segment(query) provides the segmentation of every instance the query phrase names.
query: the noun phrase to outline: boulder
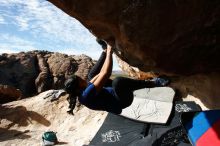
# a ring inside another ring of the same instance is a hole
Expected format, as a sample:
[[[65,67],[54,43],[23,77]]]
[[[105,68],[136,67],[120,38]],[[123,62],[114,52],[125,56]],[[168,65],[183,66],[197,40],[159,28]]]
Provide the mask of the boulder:
[[[89,57],[83,54],[82,55],[74,56],[73,57],[77,63],[78,65],[78,69],[75,74],[81,77],[86,80],[87,79],[87,75],[88,75],[90,69],[93,67],[96,62],[97,61],[94,61]]]
[[[220,94],[220,90],[218,90],[220,83],[220,38],[220,5],[220,0],[186,0],[182,1],[170,0],[125,0],[121,1],[117,0],[106,1],[92,0],[82,0],[78,1],[72,0],[48,0],[69,15],[76,18],[78,20],[97,37],[105,40],[110,43],[113,37],[116,43],[110,44],[115,47],[114,52],[125,64],[121,65],[124,70],[128,71],[131,76],[138,78],[148,78],[150,71],[150,76],[165,74],[171,78],[172,82],[171,86],[179,91],[181,99],[193,95],[203,101],[208,108],[220,108],[220,103],[216,97]]]
[[[20,90],[8,85],[1,85],[0,83],[0,104],[1,104],[17,100],[22,98],[22,94]]]
[[[37,78],[35,79],[35,83],[37,90],[38,93],[40,93],[49,89],[52,87],[52,79],[49,69],[46,58],[43,58],[45,57],[41,54],[38,54],[37,56],[38,60],[38,64],[40,73],[39,74]]]
[[[87,79],[87,75],[89,71],[94,64],[94,61],[89,57],[85,55],[81,55],[77,56],[73,55],[69,56],[65,54],[48,52],[49,51],[33,51],[29,52],[25,52],[9,54],[4,54],[0,55],[0,84],[8,85],[20,90],[25,98],[26,97],[51,89],[60,89],[64,87],[64,83],[67,78],[72,75],[76,74],[85,79]]]
[[[77,19],[96,36],[107,41],[111,38],[114,38],[116,47],[115,53],[123,60],[132,66],[137,67],[143,71],[154,71],[164,73],[183,75],[187,75],[199,73],[214,72],[220,70],[220,57],[219,41],[220,35],[220,0],[188,0],[182,1],[170,0],[166,1],[162,0],[125,0],[121,1],[115,0],[108,1],[90,0],[82,0],[78,1],[72,0],[48,0],[71,16]]]
[[[38,70],[36,66],[38,62],[37,59],[36,55],[32,53],[28,53],[20,52],[22,53],[8,54],[2,54],[0,58],[0,84],[2,84],[12,86],[16,88],[16,89],[20,89],[23,95],[26,96],[30,96],[36,93],[35,80],[38,75]]]
[[[67,56],[69,55],[58,53],[54,53],[48,58],[47,62],[49,71],[50,71],[52,78],[53,81],[52,88],[55,89],[63,88],[64,87],[64,83],[66,79],[67,78],[71,75],[75,73],[78,69],[78,65],[74,58]]]

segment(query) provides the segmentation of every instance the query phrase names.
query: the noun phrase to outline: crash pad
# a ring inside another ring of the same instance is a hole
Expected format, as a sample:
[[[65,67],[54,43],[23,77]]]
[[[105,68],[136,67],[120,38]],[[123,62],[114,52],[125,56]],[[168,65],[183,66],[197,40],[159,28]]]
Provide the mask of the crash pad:
[[[191,145],[181,125],[180,120],[180,115],[184,112],[195,111],[199,111],[202,109],[194,102],[174,102],[174,107],[173,105],[172,111],[167,123],[165,125],[159,124],[147,123],[135,121],[115,114],[109,113],[106,118],[102,125],[88,146],[147,146],[191,146]]]
[[[127,146],[132,143],[137,141],[143,138],[145,134],[146,129],[147,129],[149,124],[144,123],[130,120],[126,118],[110,113],[109,112],[103,124],[89,145],[90,146]]]
[[[193,112],[183,113],[181,118],[182,122],[183,125],[191,142],[194,146],[220,146],[220,110],[207,110],[209,111]]]
[[[154,88],[145,88],[136,90],[133,92],[134,98],[132,104],[128,107],[122,110],[121,116],[137,121],[149,123],[158,123],[165,124],[167,121],[170,115],[172,108],[173,104],[173,100],[175,93],[175,92],[172,88],[168,87],[158,87]]]

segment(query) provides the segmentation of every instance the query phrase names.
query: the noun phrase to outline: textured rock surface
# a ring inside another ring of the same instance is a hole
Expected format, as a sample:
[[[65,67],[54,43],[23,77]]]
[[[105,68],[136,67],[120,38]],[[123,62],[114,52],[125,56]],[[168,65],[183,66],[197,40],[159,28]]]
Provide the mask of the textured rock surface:
[[[20,90],[19,90],[14,87],[6,85],[1,85],[0,83],[0,104],[12,101],[17,100],[21,98],[22,98],[22,94]]]
[[[88,144],[93,137],[96,133],[103,122],[107,114],[106,112],[98,111],[92,111],[85,107],[80,107],[76,108],[74,116],[67,114],[68,103],[66,100],[66,96],[62,96],[58,101],[50,102],[50,98],[44,99],[42,98],[50,91],[47,91],[35,97],[29,98],[0,105],[0,146],[10,146],[14,145],[29,146],[31,145],[36,146],[41,146],[43,132],[51,130],[57,132],[57,136],[60,143],[59,145],[72,146],[81,146],[84,144]]]
[[[78,69],[75,74],[83,78],[83,79],[87,79],[87,77],[88,73],[91,68],[91,67],[97,62],[90,59],[92,58],[90,58],[85,55],[80,55],[78,56],[74,56],[74,58],[75,60],[78,65]]]
[[[200,74],[184,77],[174,77],[173,76],[171,85],[174,89],[178,89],[178,93],[176,94],[180,93],[180,97],[185,98],[184,100],[188,100],[187,98],[192,99],[194,99],[190,97],[194,97],[200,100],[207,108],[214,109],[220,109],[220,99],[219,97],[220,93],[219,88],[220,82],[220,78],[219,73],[211,73],[207,74]]]
[[[125,62],[118,57],[116,56],[117,61],[119,66],[122,70],[123,71],[131,77],[133,78],[140,79],[146,79],[153,78],[158,76],[159,75],[153,72],[144,72],[140,70],[136,67],[134,67]]]
[[[6,54],[0,55],[0,83],[6,85],[12,86],[18,89],[20,89],[23,95],[26,96],[33,95],[31,94],[36,93],[35,83],[34,81],[36,78],[38,74],[37,63],[37,58],[35,54],[31,53],[27,53],[21,52],[22,53],[14,54]]]
[[[38,94],[39,93],[43,91],[45,91],[51,88],[53,80],[52,81],[52,76],[51,76],[49,68],[47,62],[46,58],[43,58],[45,57],[41,54],[38,54],[37,57],[38,61],[39,71],[40,72],[38,76],[35,80],[35,84],[37,89]]]
[[[75,59],[66,55],[58,53],[54,53],[49,57],[47,62],[49,67],[50,72],[53,79],[53,84],[52,88],[55,89],[57,89],[63,87],[65,79],[69,76],[74,73],[78,70],[78,65],[75,60]]]
[[[70,56],[63,54],[44,51],[35,51],[31,52],[24,53],[24,52],[12,54],[6,54],[0,55],[0,84],[7,85],[11,86],[21,91],[24,97],[25,97],[51,89],[58,89],[63,88],[65,80],[71,75],[75,73],[82,77],[86,79],[89,70],[94,64],[93,60],[89,57],[85,55],[75,56]]]
[[[116,40],[116,45],[118,49],[115,51],[119,56],[123,60],[132,66],[137,67],[143,71],[157,71],[171,74],[188,75],[198,73],[202,73],[220,71],[220,38],[220,0],[186,0],[182,1],[170,0],[166,1],[162,0],[125,0],[121,1],[115,0],[108,1],[90,0],[82,0],[78,1],[72,0],[48,0],[73,17],[77,19],[91,31],[95,35],[108,41],[109,38],[114,37]]]

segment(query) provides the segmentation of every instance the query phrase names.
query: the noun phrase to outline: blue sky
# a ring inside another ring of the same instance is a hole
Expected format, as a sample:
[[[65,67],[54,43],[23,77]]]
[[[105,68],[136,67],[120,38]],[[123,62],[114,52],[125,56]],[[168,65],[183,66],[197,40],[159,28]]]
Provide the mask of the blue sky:
[[[47,50],[53,52],[58,52],[68,54],[75,54],[73,55],[85,54],[97,60],[101,51],[101,47],[96,43],[95,38],[86,28],[75,19],[69,16],[60,10],[50,3],[45,0],[0,0],[0,53],[11,53],[23,51],[38,50]],[[114,65],[113,70],[119,70],[117,63],[114,58]]]

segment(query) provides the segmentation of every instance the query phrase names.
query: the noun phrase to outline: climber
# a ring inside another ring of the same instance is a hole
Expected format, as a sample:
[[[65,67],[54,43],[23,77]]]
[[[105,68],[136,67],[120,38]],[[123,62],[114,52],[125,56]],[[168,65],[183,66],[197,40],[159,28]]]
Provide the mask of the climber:
[[[151,80],[139,80],[123,77],[117,77],[112,81],[110,78],[112,70],[112,64],[113,66],[112,57],[113,51],[112,47],[103,40],[97,39],[97,42],[102,46],[103,50],[102,54],[97,62],[90,71],[88,75],[88,79],[87,81],[83,79],[76,75],[74,75],[65,82],[65,89],[69,96],[70,109],[68,112],[72,114],[76,104],[76,98],[78,97],[79,102],[89,108],[95,110],[102,110],[116,114],[120,114],[122,111],[122,109],[128,107],[132,103],[133,99],[133,91],[142,88],[150,88],[158,86],[164,86],[168,84],[169,80],[161,78],[154,78]]]

